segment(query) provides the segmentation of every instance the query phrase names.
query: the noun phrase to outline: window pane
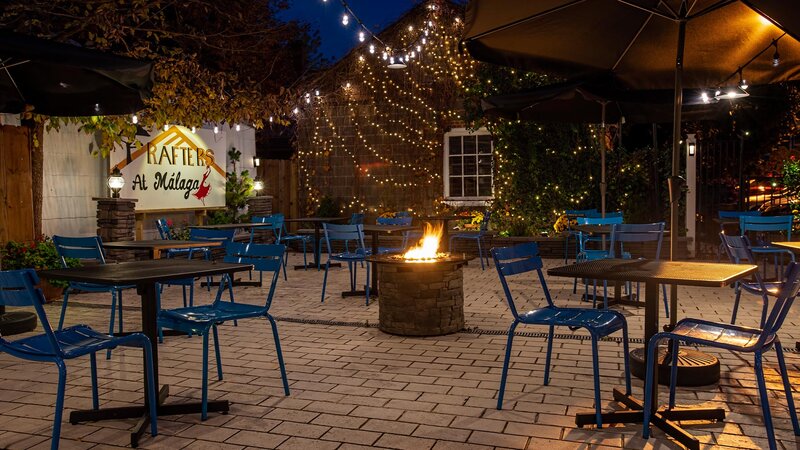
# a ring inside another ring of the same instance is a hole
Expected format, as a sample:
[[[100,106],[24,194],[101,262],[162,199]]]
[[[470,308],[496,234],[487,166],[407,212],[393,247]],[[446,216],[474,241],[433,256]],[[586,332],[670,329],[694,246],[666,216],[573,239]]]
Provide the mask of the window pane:
[[[477,172],[477,162],[475,156],[468,156],[464,155],[464,175],[475,175]]]
[[[479,153],[487,154],[491,152],[491,135],[479,135],[478,138],[478,149]]]
[[[462,178],[458,177],[451,177],[449,182],[450,186],[450,197],[463,197],[461,182]]]
[[[478,175],[491,175],[492,163],[492,158],[489,154],[478,158]]]
[[[476,136],[464,136],[463,139],[464,150],[464,154],[475,154],[477,149],[476,148],[476,140],[477,142]]]
[[[474,197],[478,195],[477,190],[477,177],[464,177],[464,197]]]
[[[456,157],[451,156],[449,159],[449,175],[462,175],[462,156],[454,156]]]
[[[449,140],[449,152],[451,155],[460,154],[462,153],[461,148],[461,143],[462,139],[459,135],[455,137],[450,137]]]
[[[492,178],[489,176],[482,176],[478,178],[478,195],[484,197],[492,196],[491,183]]]

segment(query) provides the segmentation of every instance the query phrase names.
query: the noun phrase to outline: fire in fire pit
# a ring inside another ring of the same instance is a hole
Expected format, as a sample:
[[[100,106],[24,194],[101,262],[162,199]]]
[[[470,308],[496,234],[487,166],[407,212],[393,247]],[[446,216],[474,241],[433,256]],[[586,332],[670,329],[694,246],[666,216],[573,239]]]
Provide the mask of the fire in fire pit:
[[[441,238],[443,234],[443,227],[440,225],[435,227],[426,221],[423,236],[416,247],[409,249],[406,253],[402,255],[403,259],[410,262],[431,262],[443,257],[447,257],[447,254],[438,252]]]

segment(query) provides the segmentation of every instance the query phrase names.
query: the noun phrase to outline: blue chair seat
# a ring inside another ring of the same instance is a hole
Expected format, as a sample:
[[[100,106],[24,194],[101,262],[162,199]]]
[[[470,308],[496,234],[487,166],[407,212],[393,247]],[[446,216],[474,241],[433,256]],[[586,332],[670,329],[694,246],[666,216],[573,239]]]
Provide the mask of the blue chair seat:
[[[371,254],[371,251],[357,251],[355,252],[344,252],[332,254],[330,255],[330,259],[336,260],[349,261],[362,261],[367,254]]]
[[[573,327],[590,328],[599,336],[603,337],[623,328],[625,324],[625,320],[622,314],[616,311],[591,309],[549,307],[545,307],[520,314],[520,321],[525,324],[555,325]]]
[[[758,282],[740,282],[739,285],[742,289],[750,293],[758,295],[762,295],[762,288]],[[777,296],[779,291],[783,284],[782,282],[777,282],[774,281],[770,282],[763,282],[764,287],[767,294],[773,296]]]
[[[682,320],[677,323],[671,334],[678,337],[690,338],[692,341],[701,345],[713,346],[725,348],[734,348],[738,350],[744,350],[755,345],[763,333],[762,329],[731,325],[706,321],[698,319],[687,318]],[[777,336],[773,334],[767,337],[764,345],[768,348]]]
[[[124,344],[124,337],[115,337],[98,332],[86,325],[76,325],[53,332],[65,358],[69,359],[93,353],[97,351],[116,347]],[[52,348],[47,334],[41,334],[9,342],[5,351],[10,353],[17,352],[32,356],[43,357],[56,356],[46,349]]]
[[[208,329],[211,325],[231,320],[263,316],[265,311],[263,305],[254,305],[224,301],[220,301],[212,304],[161,311],[158,320],[160,326],[187,332],[195,332]]]

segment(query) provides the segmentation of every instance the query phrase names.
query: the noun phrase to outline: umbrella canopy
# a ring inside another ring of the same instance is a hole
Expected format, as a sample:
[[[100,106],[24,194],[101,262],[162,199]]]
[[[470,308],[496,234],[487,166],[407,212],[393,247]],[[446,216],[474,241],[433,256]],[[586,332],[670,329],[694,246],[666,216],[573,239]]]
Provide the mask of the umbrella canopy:
[[[541,122],[587,123],[620,122],[624,118],[625,123],[660,123],[672,121],[674,93],[670,90],[626,90],[610,77],[571,80],[515,93],[490,96],[482,99],[481,104],[483,110],[487,115],[512,119],[531,120]],[[684,103],[684,117],[689,120],[708,120],[722,118],[728,109],[715,104],[704,104],[701,99],[699,90],[684,89],[684,98],[690,101]],[[603,108],[605,104],[605,118],[603,118]]]
[[[670,89],[674,87],[682,0],[473,0],[468,3],[465,22],[464,43],[472,56],[483,61],[572,78],[611,70],[617,79],[629,87],[637,89]],[[768,84],[800,78],[800,66],[785,61],[800,62],[800,17],[795,2],[783,0],[697,0],[686,3],[692,7],[686,13],[683,86],[699,88],[714,88],[727,83],[735,84],[739,78],[725,79],[743,66],[743,76],[751,84]],[[782,63],[773,67],[774,40]],[[763,51],[763,56],[749,63],[750,59]]]
[[[23,111],[26,105],[31,105],[38,114],[58,116],[79,116],[129,114],[143,108],[143,99],[149,97],[153,82],[153,67],[151,62],[142,61],[23,35],[4,32],[0,35],[0,112],[17,113]]]
[[[480,60],[567,77],[610,72],[628,87],[638,89],[674,89],[672,172],[670,183],[670,230],[677,230],[680,162],[680,127],[684,87],[712,88],[733,86],[741,79],[753,84],[766,84],[800,79],[800,17],[794,1],[778,0],[540,0],[535,2],[514,0],[470,0],[467,8],[463,41],[472,56]],[[670,256],[675,258],[677,233],[671,233]]]

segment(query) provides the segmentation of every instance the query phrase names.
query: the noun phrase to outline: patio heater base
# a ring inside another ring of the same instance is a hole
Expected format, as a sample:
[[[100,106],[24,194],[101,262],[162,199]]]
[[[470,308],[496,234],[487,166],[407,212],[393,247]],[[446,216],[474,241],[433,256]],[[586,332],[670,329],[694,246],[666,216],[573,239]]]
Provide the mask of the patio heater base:
[[[716,357],[693,349],[679,348],[678,360],[677,386],[703,386],[713,384],[720,380],[720,363]],[[638,378],[644,379],[646,371],[645,356],[646,352],[645,348],[636,348],[630,352],[630,361],[631,373]],[[659,384],[670,385],[670,368],[671,356],[667,356],[667,347],[660,347],[657,352],[659,374],[658,375]]]
[[[34,330],[37,325],[37,318],[36,314],[25,311],[4,312],[0,311],[0,335],[6,336],[23,333]]]

